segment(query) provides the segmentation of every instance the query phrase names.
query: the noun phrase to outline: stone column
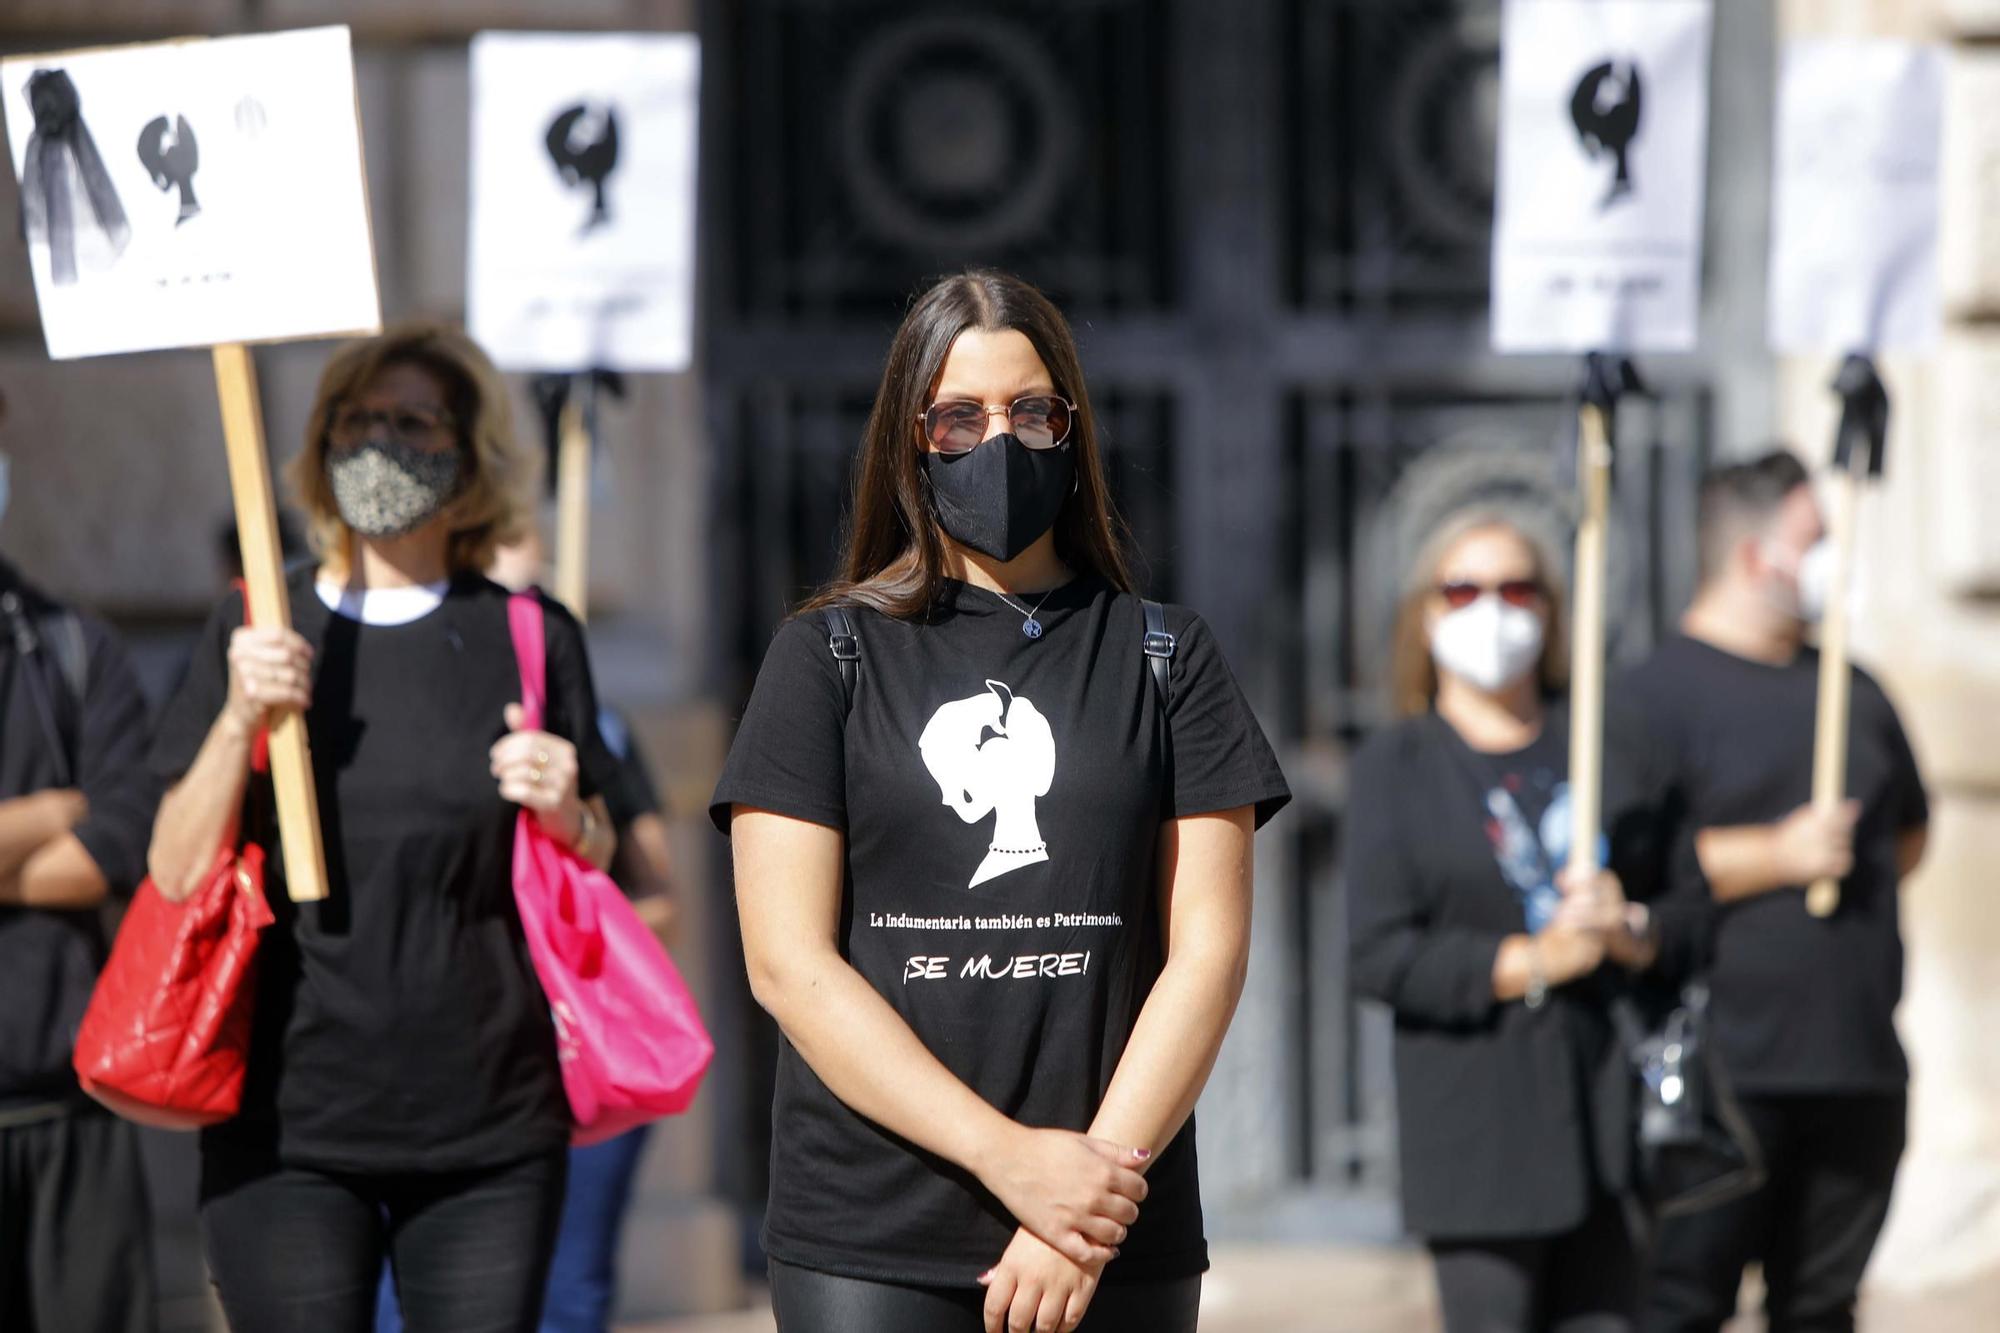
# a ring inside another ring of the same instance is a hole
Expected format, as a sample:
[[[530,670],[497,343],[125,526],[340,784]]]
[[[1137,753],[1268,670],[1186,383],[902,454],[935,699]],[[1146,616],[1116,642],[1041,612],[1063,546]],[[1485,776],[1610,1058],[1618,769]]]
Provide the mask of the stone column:
[[[1872,35],[1948,41],[1952,46],[1947,98],[1941,277],[1949,313],[1942,343],[1933,355],[1889,359],[1883,366],[1894,406],[1885,480],[1863,499],[1857,653],[1892,692],[1924,769],[1932,801],[1930,854],[1903,892],[1907,987],[1898,1023],[1912,1062],[1910,1137],[1890,1218],[1868,1277],[1871,1288],[1894,1293],[1953,1286],[2000,1271],[2000,1040],[2000,900],[1992,893],[1992,868],[2000,862],[2000,601],[2000,365],[2000,73],[2000,50],[1973,40],[2000,35],[2000,5],[1988,0],[1786,0],[1778,12],[1787,35]],[[1809,451],[1827,451],[1835,417],[1831,360],[1786,362],[1782,415],[1785,435]]]

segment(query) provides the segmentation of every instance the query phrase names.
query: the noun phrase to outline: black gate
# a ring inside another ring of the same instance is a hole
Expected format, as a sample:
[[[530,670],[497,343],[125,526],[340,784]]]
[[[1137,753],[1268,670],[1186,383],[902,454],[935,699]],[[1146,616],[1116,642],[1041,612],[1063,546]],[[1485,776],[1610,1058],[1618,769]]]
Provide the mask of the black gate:
[[[1296,1181],[1379,1189],[1390,1180],[1394,1149],[1381,1016],[1355,1010],[1346,992],[1337,864],[1346,754],[1380,717],[1379,661],[1399,523],[1413,490],[1434,494],[1488,468],[1552,459],[1568,433],[1573,365],[1562,359],[1499,359],[1485,350],[1499,4],[1393,0],[1024,0],[950,5],[860,0],[716,0],[706,11],[707,388],[714,436],[718,686],[740,699],[780,615],[830,569],[854,450],[888,339],[911,294],[933,276],[973,263],[1009,268],[1049,289],[1077,326],[1115,477],[1154,594],[1190,603],[1211,622],[1280,747],[1299,800],[1263,845],[1259,910],[1282,931],[1266,1045],[1285,1147],[1274,1188]],[[1678,363],[1655,401],[1630,413],[1618,484],[1627,541],[1617,565],[1619,652],[1638,652],[1685,593],[1691,481],[1710,449],[1711,382],[1728,349]]]

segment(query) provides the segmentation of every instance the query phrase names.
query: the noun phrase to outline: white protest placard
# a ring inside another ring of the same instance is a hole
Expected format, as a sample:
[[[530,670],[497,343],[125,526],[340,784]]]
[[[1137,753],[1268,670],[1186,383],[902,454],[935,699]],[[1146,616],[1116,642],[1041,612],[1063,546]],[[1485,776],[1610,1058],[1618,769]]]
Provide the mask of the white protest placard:
[[[698,129],[699,39],[691,34],[557,34],[485,32],[472,42],[471,182],[468,290],[468,329],[502,367],[513,370],[672,371],[687,368],[692,358]]]
[[[49,354],[56,359],[165,348],[254,342],[375,330],[379,311],[348,30],[329,28],[14,57],[0,61],[0,99],[12,161],[21,185],[30,259]]]
[[[1499,137],[1492,285],[1492,344],[1502,352],[1683,351],[1695,343],[1698,316],[1711,14],[1708,0],[1508,0],[1503,14]]]
[[[1773,349],[1788,353],[1922,349],[1935,341],[1941,320],[1937,258],[1945,54],[1940,46],[1883,40],[1798,38],[1784,47],[1777,110],[1769,294],[1769,334]]]

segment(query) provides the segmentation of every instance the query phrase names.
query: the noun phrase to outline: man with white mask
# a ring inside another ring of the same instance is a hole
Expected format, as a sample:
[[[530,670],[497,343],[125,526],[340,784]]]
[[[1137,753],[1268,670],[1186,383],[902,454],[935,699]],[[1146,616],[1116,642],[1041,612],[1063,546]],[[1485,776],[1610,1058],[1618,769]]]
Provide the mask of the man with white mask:
[[[1892,704],[1874,680],[1854,672],[1846,804],[1832,811],[1810,805],[1819,664],[1806,632],[1826,600],[1824,526],[1803,465],[1787,452],[1711,471],[1700,500],[1700,585],[1681,626],[1626,683],[1625,698],[1643,709],[1655,734],[1699,863],[1681,867],[1685,879],[1705,878],[1717,907],[1710,975],[1715,1043],[1762,1149],[1771,1176],[1759,1191],[1722,1206],[1665,1222],[1641,1327],[1659,1333],[1717,1330],[1733,1313],[1744,1264],[1762,1259],[1772,1328],[1848,1331],[1861,1276],[1884,1219],[1904,1139],[1907,1066],[1891,1020],[1903,983],[1897,888],[1922,857],[1928,812],[1921,777]],[[1840,905],[1829,919],[1807,914],[1803,887],[1824,875],[1841,878]]]

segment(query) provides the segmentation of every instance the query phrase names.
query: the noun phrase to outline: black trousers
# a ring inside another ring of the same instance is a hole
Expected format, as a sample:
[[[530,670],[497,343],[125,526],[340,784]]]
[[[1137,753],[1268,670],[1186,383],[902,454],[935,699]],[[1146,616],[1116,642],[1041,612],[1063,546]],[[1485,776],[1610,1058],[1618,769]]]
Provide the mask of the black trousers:
[[[779,1333],[983,1333],[984,1289],[909,1286],[844,1277],[796,1267],[774,1260],[769,1265],[771,1295]],[[1201,1279],[1197,1276],[1158,1282],[1101,1284],[1077,1333],[1194,1333],[1197,1327]]]
[[[152,1215],[134,1128],[93,1107],[0,1131],[0,1329],[21,1333],[70,1333],[71,1329],[108,1333],[150,1333],[156,1326],[156,1294],[151,1235]]]
[[[1445,1333],[1626,1333],[1631,1329],[1639,1272],[1632,1235],[1618,1200],[1601,1194],[1586,1219],[1574,1230],[1547,1237],[1436,1241],[1430,1243],[1440,1295]]]
[[[207,1260],[233,1333],[371,1333],[384,1258],[389,1260],[409,1333],[533,1333],[538,1323],[563,1198],[567,1153],[559,1151],[487,1170],[419,1175],[379,1176],[328,1172],[211,1154],[203,1162],[201,1224]]]
[[[1744,1266],[1755,1259],[1763,1261],[1769,1333],[1851,1333],[1859,1283],[1887,1213],[1896,1169],[1906,1140],[1906,1098],[1896,1095],[1742,1097],[1743,1111],[1763,1150],[1770,1176],[1758,1192],[1713,1209],[1662,1223],[1640,1326],[1648,1333],[1712,1333],[1734,1314]]]

